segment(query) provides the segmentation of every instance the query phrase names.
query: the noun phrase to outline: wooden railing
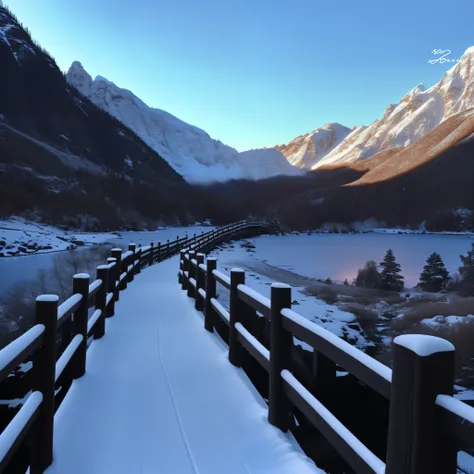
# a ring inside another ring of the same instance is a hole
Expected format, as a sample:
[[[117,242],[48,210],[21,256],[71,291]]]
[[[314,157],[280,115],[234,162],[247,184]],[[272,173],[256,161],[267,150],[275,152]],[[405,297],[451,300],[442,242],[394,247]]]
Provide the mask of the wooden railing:
[[[446,340],[426,335],[405,335],[394,338],[394,371],[318,325],[299,315],[291,309],[291,286],[277,283],[272,284],[270,300],[245,285],[245,271],[234,268],[228,276],[218,271],[216,259],[208,258],[204,264],[204,254],[187,249],[180,252],[179,282],[190,297],[195,298],[195,308],[204,312],[204,327],[212,332],[220,320],[225,324],[229,349],[229,362],[241,368],[243,351],[247,351],[269,374],[268,399],[268,421],[284,431],[288,431],[292,405],[296,407],[316,429],[320,431],[356,473],[419,474],[457,474],[456,454],[458,450],[474,448],[474,409],[453,397],[454,373],[454,347]],[[382,460],[373,453],[322,404],[311,390],[291,372],[291,352],[294,341],[293,336],[314,348],[312,387],[324,388],[326,392],[334,385],[338,365],[390,401],[389,423],[386,460]],[[269,321],[269,348],[249,331],[258,313]],[[229,311],[216,298],[216,283],[228,289],[230,293]]]
[[[0,474],[5,469],[15,452],[28,435],[30,439],[30,474],[42,474],[53,461],[53,427],[56,404],[55,397],[57,387],[65,387],[67,391],[71,383],[85,374],[87,349],[90,338],[99,339],[104,336],[106,327],[105,320],[115,315],[115,305],[121,294],[141,271],[143,267],[160,262],[179,252],[184,246],[195,249],[209,249],[221,241],[245,232],[263,228],[261,224],[243,221],[222,227],[192,237],[178,238],[172,242],[152,244],[145,247],[138,247],[134,244],[129,244],[129,250],[125,252],[118,248],[112,249],[106,265],[97,266],[96,280],[91,283],[89,274],[83,273],[74,275],[72,296],[59,305],[57,295],[42,295],[37,297],[35,326],[0,351],[0,384],[20,364],[33,357],[33,385],[31,394],[9,424],[0,435]]]

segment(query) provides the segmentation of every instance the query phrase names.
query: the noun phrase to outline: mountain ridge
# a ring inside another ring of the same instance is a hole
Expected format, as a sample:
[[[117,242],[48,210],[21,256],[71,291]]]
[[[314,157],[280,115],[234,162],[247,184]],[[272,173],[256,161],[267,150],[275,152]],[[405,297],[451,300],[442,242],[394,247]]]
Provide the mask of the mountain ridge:
[[[395,148],[408,147],[449,118],[474,106],[474,46],[470,46],[454,66],[446,72],[441,80],[428,89],[421,82],[401,98],[400,103],[388,105],[382,117],[373,121],[370,125],[356,127],[334,146],[328,150],[324,150],[315,162],[301,158],[306,152],[305,144],[301,137],[305,138],[311,135],[316,135],[331,124],[326,125],[310,133],[295,138],[286,145],[281,145],[274,147],[282,151],[290,162],[298,162],[302,168],[313,170],[330,165],[353,163],[374,156],[378,153]]]
[[[59,224],[65,216],[85,215],[91,223],[101,221],[102,226],[111,228],[149,219],[184,217],[186,213],[184,196],[189,192],[187,183],[154,151],[134,133],[113,117],[95,105],[68,84],[52,57],[33,41],[30,35],[8,9],[4,7],[0,9],[0,64],[3,70],[0,79],[0,215],[6,216],[27,211],[31,214]],[[183,203],[172,203],[169,197],[178,192],[183,194]]]
[[[241,153],[217,140],[212,139],[206,131],[187,123],[167,112],[160,109],[150,107],[132,92],[122,88],[99,75],[94,79],[89,75],[80,62],[74,61],[66,75],[69,84],[99,107],[106,111],[132,130],[167,161],[173,169],[184,177],[188,182],[197,183],[217,181],[227,181],[233,179],[263,179],[282,174],[287,175],[296,175],[302,172],[298,169],[293,167],[282,155],[271,148],[267,149],[252,150],[253,161],[248,159],[248,152]]]

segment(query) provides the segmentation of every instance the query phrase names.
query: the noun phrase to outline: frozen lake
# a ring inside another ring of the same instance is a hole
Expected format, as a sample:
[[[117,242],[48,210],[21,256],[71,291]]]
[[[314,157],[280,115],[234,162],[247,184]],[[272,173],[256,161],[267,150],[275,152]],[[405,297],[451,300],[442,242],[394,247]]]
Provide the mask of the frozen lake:
[[[58,252],[16,257],[8,257],[0,258],[0,295],[8,289],[11,285],[20,281],[34,279],[38,270],[51,268],[54,257]],[[178,237],[183,237],[187,234],[191,237],[196,233],[206,232],[213,229],[213,227],[183,227],[181,228],[173,228],[156,231],[126,232],[122,232],[120,237],[110,239],[110,243],[122,246],[128,246],[129,243],[141,244],[143,246],[160,241],[164,244],[168,239],[174,240]],[[87,248],[78,248],[82,251],[87,251]]]
[[[438,252],[442,257],[449,272],[456,272],[461,263],[460,255],[465,254],[474,241],[474,237],[451,235],[368,233],[370,234],[315,234],[311,235],[263,236],[254,240],[256,247],[254,257],[271,265],[298,273],[305,276],[324,279],[328,277],[342,283],[346,277],[350,282],[356,275],[358,270],[369,260],[381,261],[389,247],[393,249],[396,259],[401,265],[407,288],[416,285],[427,257],[433,252]]]
[[[403,273],[408,288],[418,283],[418,278],[427,257],[433,252],[440,253],[449,271],[454,273],[461,263],[459,256],[466,253],[474,241],[474,237],[439,235],[407,235],[370,233],[372,234],[326,234],[275,236],[264,236],[254,239],[256,246],[256,253],[252,255],[259,260],[309,277],[320,278],[330,277],[337,282],[348,278],[350,282],[367,260],[372,259],[380,262],[388,248],[392,248],[397,259],[402,266]],[[19,281],[34,278],[38,270],[51,267],[55,253],[18,257],[0,258],[0,295],[12,284]],[[132,242],[145,246],[152,242],[172,240],[183,236],[210,230],[210,227],[168,228],[160,231],[123,232],[120,237],[109,242],[126,246]]]

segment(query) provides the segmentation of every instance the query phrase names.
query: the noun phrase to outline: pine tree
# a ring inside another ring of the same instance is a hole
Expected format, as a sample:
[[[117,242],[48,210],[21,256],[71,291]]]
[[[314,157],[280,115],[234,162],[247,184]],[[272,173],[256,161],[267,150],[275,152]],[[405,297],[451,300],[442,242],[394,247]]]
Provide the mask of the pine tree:
[[[474,296],[474,243],[472,243],[472,247],[465,256],[463,255],[460,256],[462,262],[462,266],[459,269],[461,279],[460,283],[461,291],[464,295],[469,296]]]
[[[428,258],[421,274],[419,286],[423,291],[438,292],[445,289],[447,282],[449,278],[449,274],[440,255],[436,252],[431,254]]]
[[[392,249],[388,249],[383,261],[380,265],[382,269],[381,274],[381,283],[380,288],[388,290],[399,291],[403,290],[404,286],[404,278],[401,274],[401,266],[397,263],[394,255]]]
[[[366,288],[371,288],[375,289],[380,288],[381,276],[377,269],[377,263],[372,260],[367,262],[363,268],[358,270],[357,276],[354,282],[355,286]]]

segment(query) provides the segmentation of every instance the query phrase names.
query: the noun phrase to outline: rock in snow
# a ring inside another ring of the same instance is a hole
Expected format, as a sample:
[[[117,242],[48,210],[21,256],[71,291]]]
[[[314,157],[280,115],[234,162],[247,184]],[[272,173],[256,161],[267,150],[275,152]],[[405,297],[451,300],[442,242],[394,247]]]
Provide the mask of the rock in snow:
[[[291,175],[298,174],[302,172],[291,165],[282,154],[271,148],[240,153],[236,150],[212,138],[204,131],[181,120],[162,110],[150,107],[131,92],[120,88],[100,75],[93,80],[79,62],[74,62],[66,75],[68,82],[94,103],[118,119],[137,134],[141,138],[189,182],[201,182],[224,181],[232,179],[263,179],[282,174]]]

